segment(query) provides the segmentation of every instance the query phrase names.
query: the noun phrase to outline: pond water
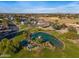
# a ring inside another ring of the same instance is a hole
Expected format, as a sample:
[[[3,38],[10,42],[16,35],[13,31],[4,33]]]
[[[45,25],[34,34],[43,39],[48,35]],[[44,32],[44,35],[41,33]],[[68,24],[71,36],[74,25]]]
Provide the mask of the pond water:
[[[38,32],[31,34],[31,37],[30,35],[31,39],[35,39],[40,37],[44,40],[42,41],[48,41],[53,45],[57,47],[58,47],[62,48],[63,46],[63,44],[60,40],[53,36],[47,33],[41,32]]]

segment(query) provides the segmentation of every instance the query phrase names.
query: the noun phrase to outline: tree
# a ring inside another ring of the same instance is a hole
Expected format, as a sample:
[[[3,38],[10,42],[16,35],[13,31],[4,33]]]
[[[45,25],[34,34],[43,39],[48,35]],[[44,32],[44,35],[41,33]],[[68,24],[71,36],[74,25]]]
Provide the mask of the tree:
[[[63,27],[59,24],[55,23],[51,26],[55,29],[58,30],[59,30]]]
[[[77,33],[77,31],[75,27],[71,26],[69,26],[68,29],[69,32],[73,32]]]
[[[66,24],[64,23],[60,26],[64,29],[67,28]]]

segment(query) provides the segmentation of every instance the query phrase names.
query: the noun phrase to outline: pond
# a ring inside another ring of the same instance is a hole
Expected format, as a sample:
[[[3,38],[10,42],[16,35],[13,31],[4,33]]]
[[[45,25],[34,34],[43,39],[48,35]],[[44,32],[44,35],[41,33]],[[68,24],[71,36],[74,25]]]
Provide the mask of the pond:
[[[30,35],[31,39],[41,38],[40,37],[44,40],[42,41],[48,41],[53,45],[57,47],[63,48],[61,47],[63,47],[63,44],[60,40],[53,36],[47,33],[41,32],[36,32]]]
[[[41,32],[34,32],[36,33],[32,33],[30,36],[30,37],[32,40],[37,38],[41,38],[43,41],[44,42],[48,41],[53,45],[56,47],[58,47],[62,48],[64,46],[63,42],[60,41],[60,40],[53,36],[47,33]],[[12,32],[8,32],[0,33],[0,40],[2,40],[4,38],[10,39],[14,37],[23,33],[25,31],[17,32],[19,31],[14,31]]]

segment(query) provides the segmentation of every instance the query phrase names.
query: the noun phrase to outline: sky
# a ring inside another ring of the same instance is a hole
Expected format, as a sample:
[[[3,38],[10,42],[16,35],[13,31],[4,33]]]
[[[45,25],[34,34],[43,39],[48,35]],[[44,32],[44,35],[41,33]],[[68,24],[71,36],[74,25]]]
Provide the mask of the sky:
[[[79,1],[0,1],[0,13],[79,13]]]

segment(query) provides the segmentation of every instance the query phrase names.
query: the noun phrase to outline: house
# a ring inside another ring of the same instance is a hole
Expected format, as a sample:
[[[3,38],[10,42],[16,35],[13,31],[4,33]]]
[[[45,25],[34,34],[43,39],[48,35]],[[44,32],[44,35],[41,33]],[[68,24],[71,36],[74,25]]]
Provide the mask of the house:
[[[38,20],[37,26],[42,27],[49,27],[50,25],[50,23],[42,19],[40,20]]]
[[[0,30],[4,29],[5,26],[3,25],[5,25],[3,19],[0,19]]]
[[[35,19],[31,18],[30,20],[29,18],[29,22],[32,26],[36,26],[38,21]]]
[[[8,20],[5,18],[4,20],[0,20],[1,24],[0,22],[0,32],[13,31],[18,31],[19,29],[12,21]],[[2,21],[2,22],[1,23],[1,21]]]
[[[65,24],[68,26],[72,26],[76,28],[79,28],[79,25],[77,24]]]
[[[21,16],[20,20],[21,24],[27,24],[28,22],[29,21],[25,18],[22,18]]]
[[[8,24],[8,29],[10,29],[12,31],[18,31],[19,29],[15,24],[11,22],[11,23]]]
[[[8,20],[14,20],[14,17],[12,15],[8,15],[7,19],[8,17]]]

